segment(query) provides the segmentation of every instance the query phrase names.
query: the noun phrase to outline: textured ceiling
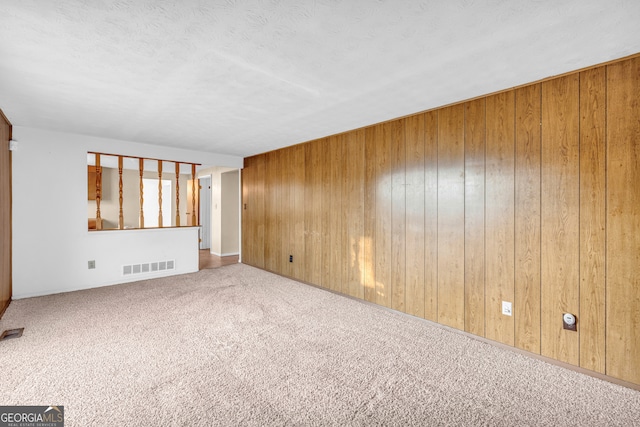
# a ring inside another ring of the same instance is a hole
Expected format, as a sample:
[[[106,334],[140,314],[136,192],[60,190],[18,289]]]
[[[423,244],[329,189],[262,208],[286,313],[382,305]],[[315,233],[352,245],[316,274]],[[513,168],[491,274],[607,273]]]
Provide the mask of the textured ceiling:
[[[243,156],[254,154],[379,122],[640,52],[640,0],[443,0],[439,1],[365,0],[219,0],[215,1],[101,0],[0,0],[0,106],[14,125],[69,132]]]

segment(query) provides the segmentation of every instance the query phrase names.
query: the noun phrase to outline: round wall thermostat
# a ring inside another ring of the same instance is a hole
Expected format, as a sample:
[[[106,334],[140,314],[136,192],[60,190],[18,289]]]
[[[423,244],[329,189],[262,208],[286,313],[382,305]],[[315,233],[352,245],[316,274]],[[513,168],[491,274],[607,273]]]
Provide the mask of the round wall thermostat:
[[[574,325],[576,321],[575,316],[569,313],[565,313],[563,316],[563,318],[564,322],[568,325]]]

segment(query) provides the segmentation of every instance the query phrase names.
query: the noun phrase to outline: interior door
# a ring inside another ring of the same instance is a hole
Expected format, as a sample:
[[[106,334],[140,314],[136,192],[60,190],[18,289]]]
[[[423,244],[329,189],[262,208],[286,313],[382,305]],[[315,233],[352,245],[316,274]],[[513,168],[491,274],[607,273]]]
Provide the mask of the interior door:
[[[12,240],[11,239],[11,193],[12,189],[11,180],[11,153],[9,149],[9,145],[12,130],[11,125],[0,109],[0,241],[0,317],[1,317],[11,301],[12,293],[12,276],[11,253]]]

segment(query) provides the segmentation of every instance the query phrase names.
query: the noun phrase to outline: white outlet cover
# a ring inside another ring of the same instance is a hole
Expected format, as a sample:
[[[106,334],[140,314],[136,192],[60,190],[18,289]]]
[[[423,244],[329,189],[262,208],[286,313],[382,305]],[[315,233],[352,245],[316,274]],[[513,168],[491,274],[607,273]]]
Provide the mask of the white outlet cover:
[[[510,302],[502,301],[502,314],[505,315],[511,316],[512,314],[512,303]]]
[[[563,315],[563,319],[566,324],[570,326],[574,325],[576,321],[575,316],[569,313],[566,313]]]

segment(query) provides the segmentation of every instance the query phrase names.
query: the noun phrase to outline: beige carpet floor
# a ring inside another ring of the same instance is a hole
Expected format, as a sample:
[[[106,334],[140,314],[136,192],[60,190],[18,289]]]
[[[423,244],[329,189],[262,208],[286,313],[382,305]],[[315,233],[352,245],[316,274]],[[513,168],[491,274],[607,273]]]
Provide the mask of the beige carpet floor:
[[[432,325],[424,321],[317,289],[245,265],[237,264],[187,275],[15,301],[0,322],[0,330],[25,326],[23,337],[0,342],[0,405],[65,405],[66,426],[217,426],[252,425],[459,426],[640,426],[640,393],[496,347]]]

